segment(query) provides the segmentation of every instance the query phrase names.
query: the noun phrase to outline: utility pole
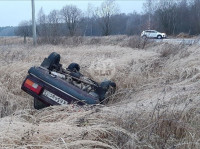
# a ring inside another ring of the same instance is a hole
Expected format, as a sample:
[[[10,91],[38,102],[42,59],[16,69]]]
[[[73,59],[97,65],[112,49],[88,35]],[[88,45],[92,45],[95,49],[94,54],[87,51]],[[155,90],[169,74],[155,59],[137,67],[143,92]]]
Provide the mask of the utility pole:
[[[32,1],[32,25],[33,39],[33,45],[35,46],[37,44],[36,37],[36,28],[35,15],[35,4],[34,0],[30,0]]]

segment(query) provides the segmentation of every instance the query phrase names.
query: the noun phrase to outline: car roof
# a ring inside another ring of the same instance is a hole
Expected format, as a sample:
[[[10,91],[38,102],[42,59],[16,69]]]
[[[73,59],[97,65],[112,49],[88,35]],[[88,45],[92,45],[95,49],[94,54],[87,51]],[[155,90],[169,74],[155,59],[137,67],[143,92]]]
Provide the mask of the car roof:
[[[157,31],[155,30],[144,30],[147,31]]]

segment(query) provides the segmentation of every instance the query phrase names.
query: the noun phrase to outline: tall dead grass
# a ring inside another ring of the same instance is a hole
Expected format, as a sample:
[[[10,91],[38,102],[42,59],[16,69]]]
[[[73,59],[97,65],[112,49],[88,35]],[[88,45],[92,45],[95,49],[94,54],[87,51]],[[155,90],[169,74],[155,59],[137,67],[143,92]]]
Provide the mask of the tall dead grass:
[[[130,47],[124,46],[129,42],[129,37],[110,37],[96,38],[90,39],[84,39],[74,47],[67,44],[53,45],[39,45],[33,48],[30,44],[22,45],[2,45],[0,48],[1,57],[0,55],[0,110],[1,114],[0,123],[0,148],[68,148],[72,149],[81,148],[118,148],[122,149],[145,148],[173,148],[182,149],[192,148],[197,149],[200,147],[199,142],[200,135],[199,128],[200,124],[199,93],[200,93],[199,74],[200,65],[199,58],[200,54],[198,45],[188,46],[165,44],[162,43],[158,44],[151,43],[143,49],[136,47]],[[76,62],[80,64],[82,72],[89,72],[89,67],[96,59],[105,58],[111,58],[115,66],[116,72],[112,80],[116,82],[118,87],[116,94],[111,97],[108,105],[100,105],[80,107],[76,105],[60,106],[49,107],[40,111],[34,110],[32,106],[33,98],[21,91],[20,86],[30,67],[34,65],[40,65],[41,61],[53,51],[60,53],[62,58],[61,62],[65,67],[72,62]]]
[[[120,35],[118,36],[110,36],[98,37],[100,36],[92,37],[75,36],[73,37],[57,37],[47,38],[39,37],[38,40],[38,44],[41,45],[45,44],[60,45],[66,45],[72,47],[74,47],[82,45],[116,45],[124,47],[129,47],[135,49],[133,48],[144,49],[145,47],[154,46],[157,44],[152,40],[144,39],[139,36],[132,36]],[[13,38],[8,44],[16,43],[16,42]],[[7,43],[2,37],[0,44],[1,43]],[[19,41],[19,45],[20,44],[23,42]],[[30,44],[30,39],[28,39],[28,40]],[[20,39],[19,36],[18,39]]]

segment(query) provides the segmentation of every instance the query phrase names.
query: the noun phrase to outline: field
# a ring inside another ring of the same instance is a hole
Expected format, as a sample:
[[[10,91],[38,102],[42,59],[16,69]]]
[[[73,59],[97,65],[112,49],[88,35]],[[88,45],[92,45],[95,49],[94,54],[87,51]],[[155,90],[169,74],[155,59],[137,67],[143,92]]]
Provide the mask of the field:
[[[136,37],[116,36],[97,38],[98,37],[89,38],[77,37],[75,38],[63,39],[63,43],[56,45],[43,44],[33,47],[28,40],[28,44],[23,44],[22,39],[16,37],[8,39],[4,38],[0,38],[0,112],[1,116],[0,121],[0,148],[21,148],[36,149],[45,148],[51,149],[58,148],[75,149],[79,148],[132,149],[186,149],[191,148],[196,149],[200,148],[200,50],[200,46],[196,44],[191,45],[147,42],[141,40]],[[66,67],[72,62],[76,62],[80,64],[82,73],[92,77],[89,70],[93,62],[108,59],[112,61],[115,71],[111,79],[117,83],[117,93],[111,97],[108,105],[100,105],[80,107],[76,105],[58,106],[49,107],[39,111],[33,109],[33,98],[25,93],[20,88],[22,83],[30,67],[40,65],[44,58],[54,51],[61,55],[61,63]]]

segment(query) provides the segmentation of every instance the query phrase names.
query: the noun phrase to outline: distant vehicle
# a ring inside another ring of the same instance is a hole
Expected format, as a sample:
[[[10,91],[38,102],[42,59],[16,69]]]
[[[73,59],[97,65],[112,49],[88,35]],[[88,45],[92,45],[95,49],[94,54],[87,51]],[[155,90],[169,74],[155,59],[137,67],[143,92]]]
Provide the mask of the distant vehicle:
[[[141,35],[142,38],[155,38],[159,39],[166,38],[167,37],[166,33],[161,33],[155,30],[146,30],[142,32]]]
[[[28,72],[28,74],[22,85],[21,89],[29,94],[34,97],[34,109],[41,109],[47,107],[51,105],[60,105],[74,103],[74,102],[80,105],[89,104],[98,104],[103,103],[105,99],[107,99],[110,95],[114,94],[117,85],[113,82],[108,80],[99,83],[83,75],[79,72],[80,66],[76,63],[71,63],[65,70],[60,63],[60,55],[54,52],[50,54],[48,58],[45,58],[41,65],[37,67],[31,67]]]

